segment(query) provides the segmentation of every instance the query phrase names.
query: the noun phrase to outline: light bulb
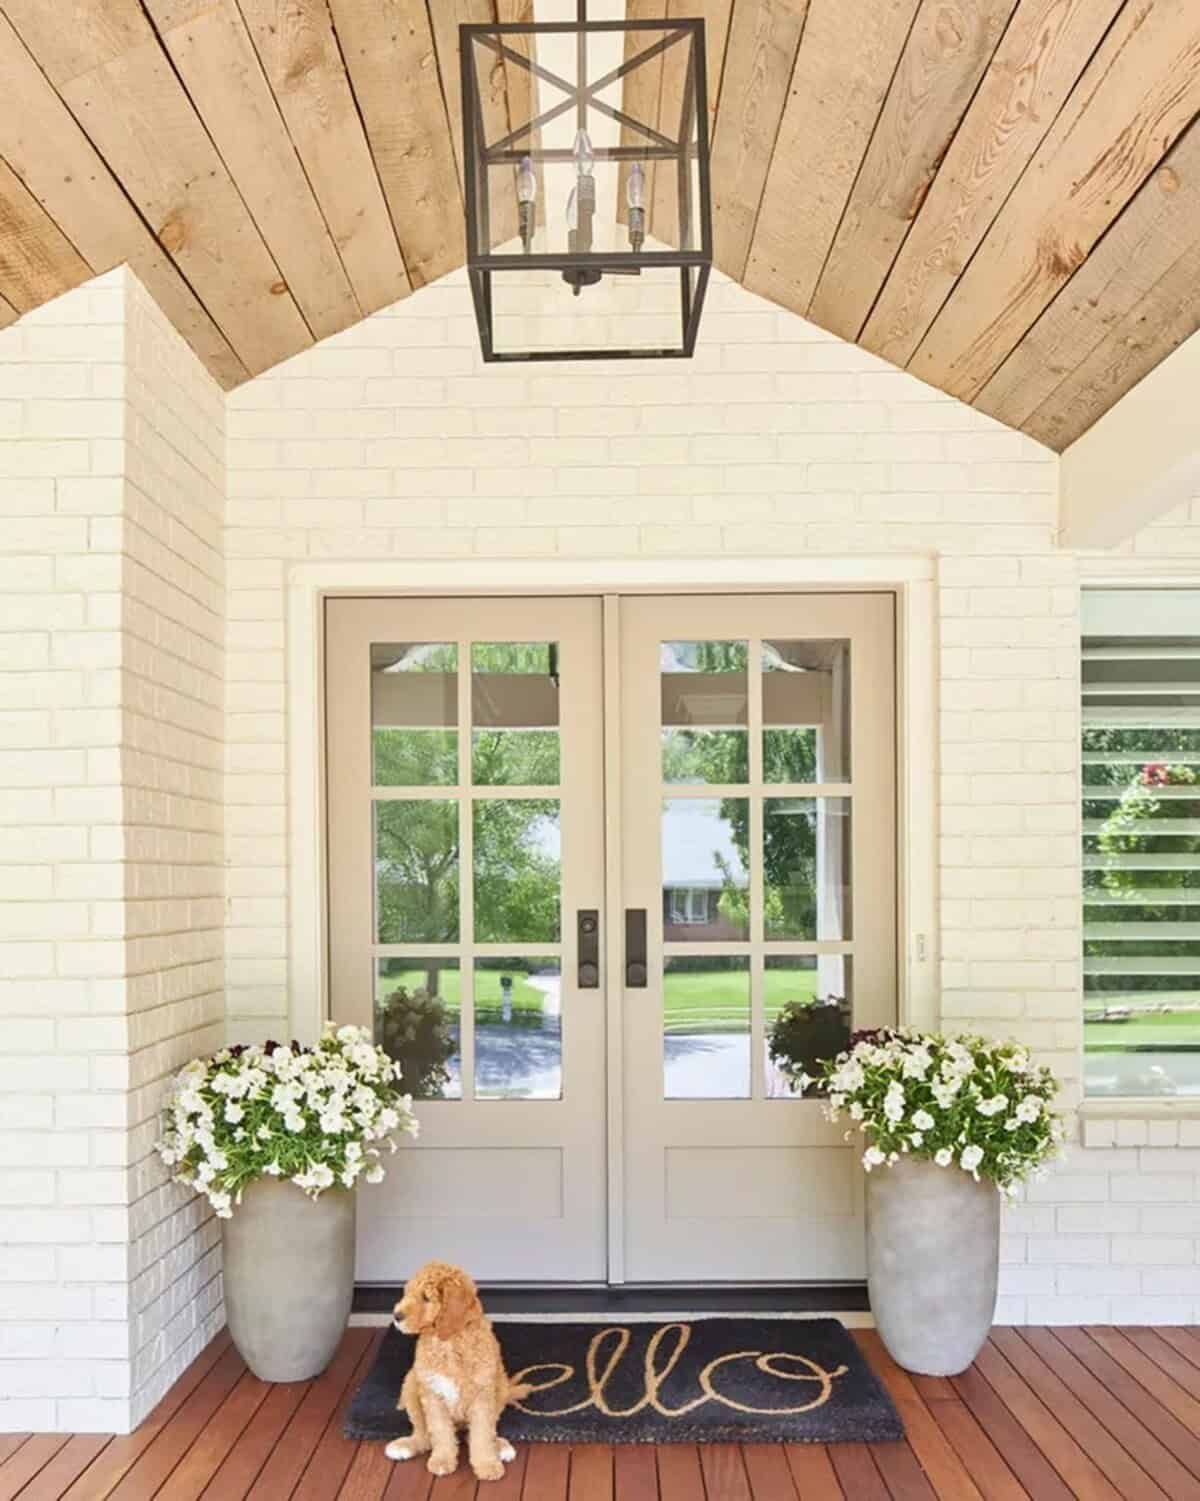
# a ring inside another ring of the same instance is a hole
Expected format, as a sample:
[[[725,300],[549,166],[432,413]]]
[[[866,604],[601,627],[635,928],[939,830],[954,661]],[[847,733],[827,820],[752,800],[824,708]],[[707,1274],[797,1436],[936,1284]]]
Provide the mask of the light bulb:
[[[537,184],[531,157],[526,155],[522,159],[517,175],[518,227],[523,249],[527,254],[531,250],[535,229]]]
[[[645,174],[641,163],[635,162],[631,165],[627,180],[626,192],[628,208],[628,233],[631,249],[635,254],[639,253],[644,242],[646,225],[645,200]]]
[[[581,128],[577,131],[573,151],[578,176],[591,176],[594,163],[594,151],[587,131]]]
[[[642,165],[635,161],[631,166],[627,180],[626,196],[628,206],[632,209],[640,209],[644,207],[645,174]]]

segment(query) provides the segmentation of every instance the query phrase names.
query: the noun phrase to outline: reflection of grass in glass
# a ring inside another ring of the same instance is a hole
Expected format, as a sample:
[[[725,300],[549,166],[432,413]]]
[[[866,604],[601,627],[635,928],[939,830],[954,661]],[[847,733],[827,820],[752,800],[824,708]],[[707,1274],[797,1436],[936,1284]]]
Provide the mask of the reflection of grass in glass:
[[[764,972],[764,1020],[768,1030],[783,1007],[793,1000],[808,1001],[816,1000],[817,966],[800,966],[793,968],[767,968]]]
[[[527,975],[514,969],[501,971],[477,971],[475,978],[476,1013],[482,1009],[495,1010],[498,1019],[502,1002],[500,974],[511,974],[513,979],[513,1013],[526,1012],[540,1020],[545,994],[529,984]],[[428,971],[423,968],[399,971],[379,978],[377,985],[377,998],[382,999],[400,986],[411,989],[424,988]],[[446,969],[440,972],[437,990],[457,1025],[461,1002],[461,976],[457,970]]]
[[[1158,1043],[1167,1048],[1183,1045],[1200,1046],[1200,1008],[1166,1013],[1136,1013],[1124,1021],[1084,1022],[1084,1049],[1093,1052],[1119,1052],[1138,1045]],[[1084,1004],[1120,1005],[1124,1003],[1102,995],[1097,995]]]
[[[718,1032],[743,1033],[750,1027],[749,974],[744,969],[706,972],[668,972],[665,977],[664,1000],[664,1028],[673,1035],[704,1034]],[[816,984],[816,970],[799,968],[793,970],[773,969],[765,972],[764,1000],[768,1026],[781,1007],[791,1000],[813,998]]]

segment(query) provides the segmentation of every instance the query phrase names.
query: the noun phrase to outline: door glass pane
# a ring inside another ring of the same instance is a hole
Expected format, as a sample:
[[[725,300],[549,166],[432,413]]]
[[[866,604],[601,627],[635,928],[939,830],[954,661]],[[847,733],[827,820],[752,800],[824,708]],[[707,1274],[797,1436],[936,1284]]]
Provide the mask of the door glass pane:
[[[850,799],[768,798],[764,800],[764,914],[766,939],[841,940],[851,937],[850,888]]]
[[[475,642],[472,647],[473,782],[477,785],[556,786],[560,780],[558,643],[535,642],[509,643]]]
[[[376,643],[371,646],[371,691],[373,779],[376,786],[452,785],[458,782],[457,745],[457,647],[451,643]]]
[[[500,798],[475,801],[473,807],[474,849],[474,934],[478,942],[555,943],[560,939],[561,848],[559,802],[555,799]]]
[[[766,1096],[770,1098],[792,1098],[800,1094],[794,1079],[802,1071],[816,1078],[820,1060],[832,1057],[848,1047],[852,1029],[851,957],[847,955],[771,955],[765,957],[763,997]]]
[[[459,826],[457,801],[441,799],[377,800],[374,805],[375,829],[376,915],[377,942],[384,943],[439,943],[459,940],[458,872],[459,866]]]
[[[663,1002],[664,1098],[670,1099],[748,1098],[750,1094],[750,976],[747,956],[672,957],[664,961]]]
[[[748,645],[745,641],[668,641],[660,644],[662,726],[662,761],[664,782],[678,784],[744,783],[748,778],[748,688],[747,681]]]
[[[822,641],[764,641],[762,647],[763,691],[763,773],[765,782],[825,782],[849,780],[850,650],[847,640]]]
[[[664,800],[662,825],[663,917],[665,942],[744,940],[749,937],[749,896],[748,859],[749,804],[747,799],[675,798]]]
[[[378,960],[375,1014],[375,1039],[402,1067],[401,1089],[419,1099],[459,1099],[462,1093],[460,1039],[460,976],[458,958],[407,957]]]
[[[477,958],[474,979],[475,1051],[475,1091],[477,1098],[504,1099],[560,1099],[562,1094],[561,960],[556,957]]]

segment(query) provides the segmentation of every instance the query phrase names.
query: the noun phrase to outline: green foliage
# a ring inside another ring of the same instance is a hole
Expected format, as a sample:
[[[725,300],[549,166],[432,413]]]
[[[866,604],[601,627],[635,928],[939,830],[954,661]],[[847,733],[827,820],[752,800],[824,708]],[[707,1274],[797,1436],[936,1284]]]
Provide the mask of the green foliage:
[[[822,1065],[833,1058],[847,1045],[850,1035],[850,1007],[842,1001],[817,1001],[796,999],[789,1002],[780,1010],[769,1033],[768,1044],[770,1056],[777,1066],[795,1082],[805,1075],[816,1078]]]
[[[401,985],[381,1000],[377,1013],[376,1034],[378,1042],[392,1059],[399,1064],[405,1087],[418,1099],[441,1098],[450,1079],[448,1064],[458,1048],[449,1022],[446,1006],[438,996],[423,989],[410,991]]]

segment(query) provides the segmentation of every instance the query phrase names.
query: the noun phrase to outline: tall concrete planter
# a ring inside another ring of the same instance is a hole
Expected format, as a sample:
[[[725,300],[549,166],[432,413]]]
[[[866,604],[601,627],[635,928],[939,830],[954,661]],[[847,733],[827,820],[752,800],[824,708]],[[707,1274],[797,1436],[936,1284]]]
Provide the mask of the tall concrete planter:
[[[353,1295],[355,1242],[355,1192],[329,1188],[315,1202],[291,1182],[264,1177],[248,1184],[230,1219],[222,1221],[224,1290],[228,1327],[237,1349],[255,1376],[269,1382],[296,1382],[314,1377],[329,1364],[346,1329]]]
[[[895,1361],[907,1371],[934,1376],[957,1375],[971,1364],[987,1337],[993,1319],[997,1293],[1001,1195],[990,1179],[975,1180],[958,1166],[939,1167],[931,1161],[902,1157],[893,1167],[878,1167],[868,1175],[866,1189],[867,1260],[871,1308],[879,1335]]]

